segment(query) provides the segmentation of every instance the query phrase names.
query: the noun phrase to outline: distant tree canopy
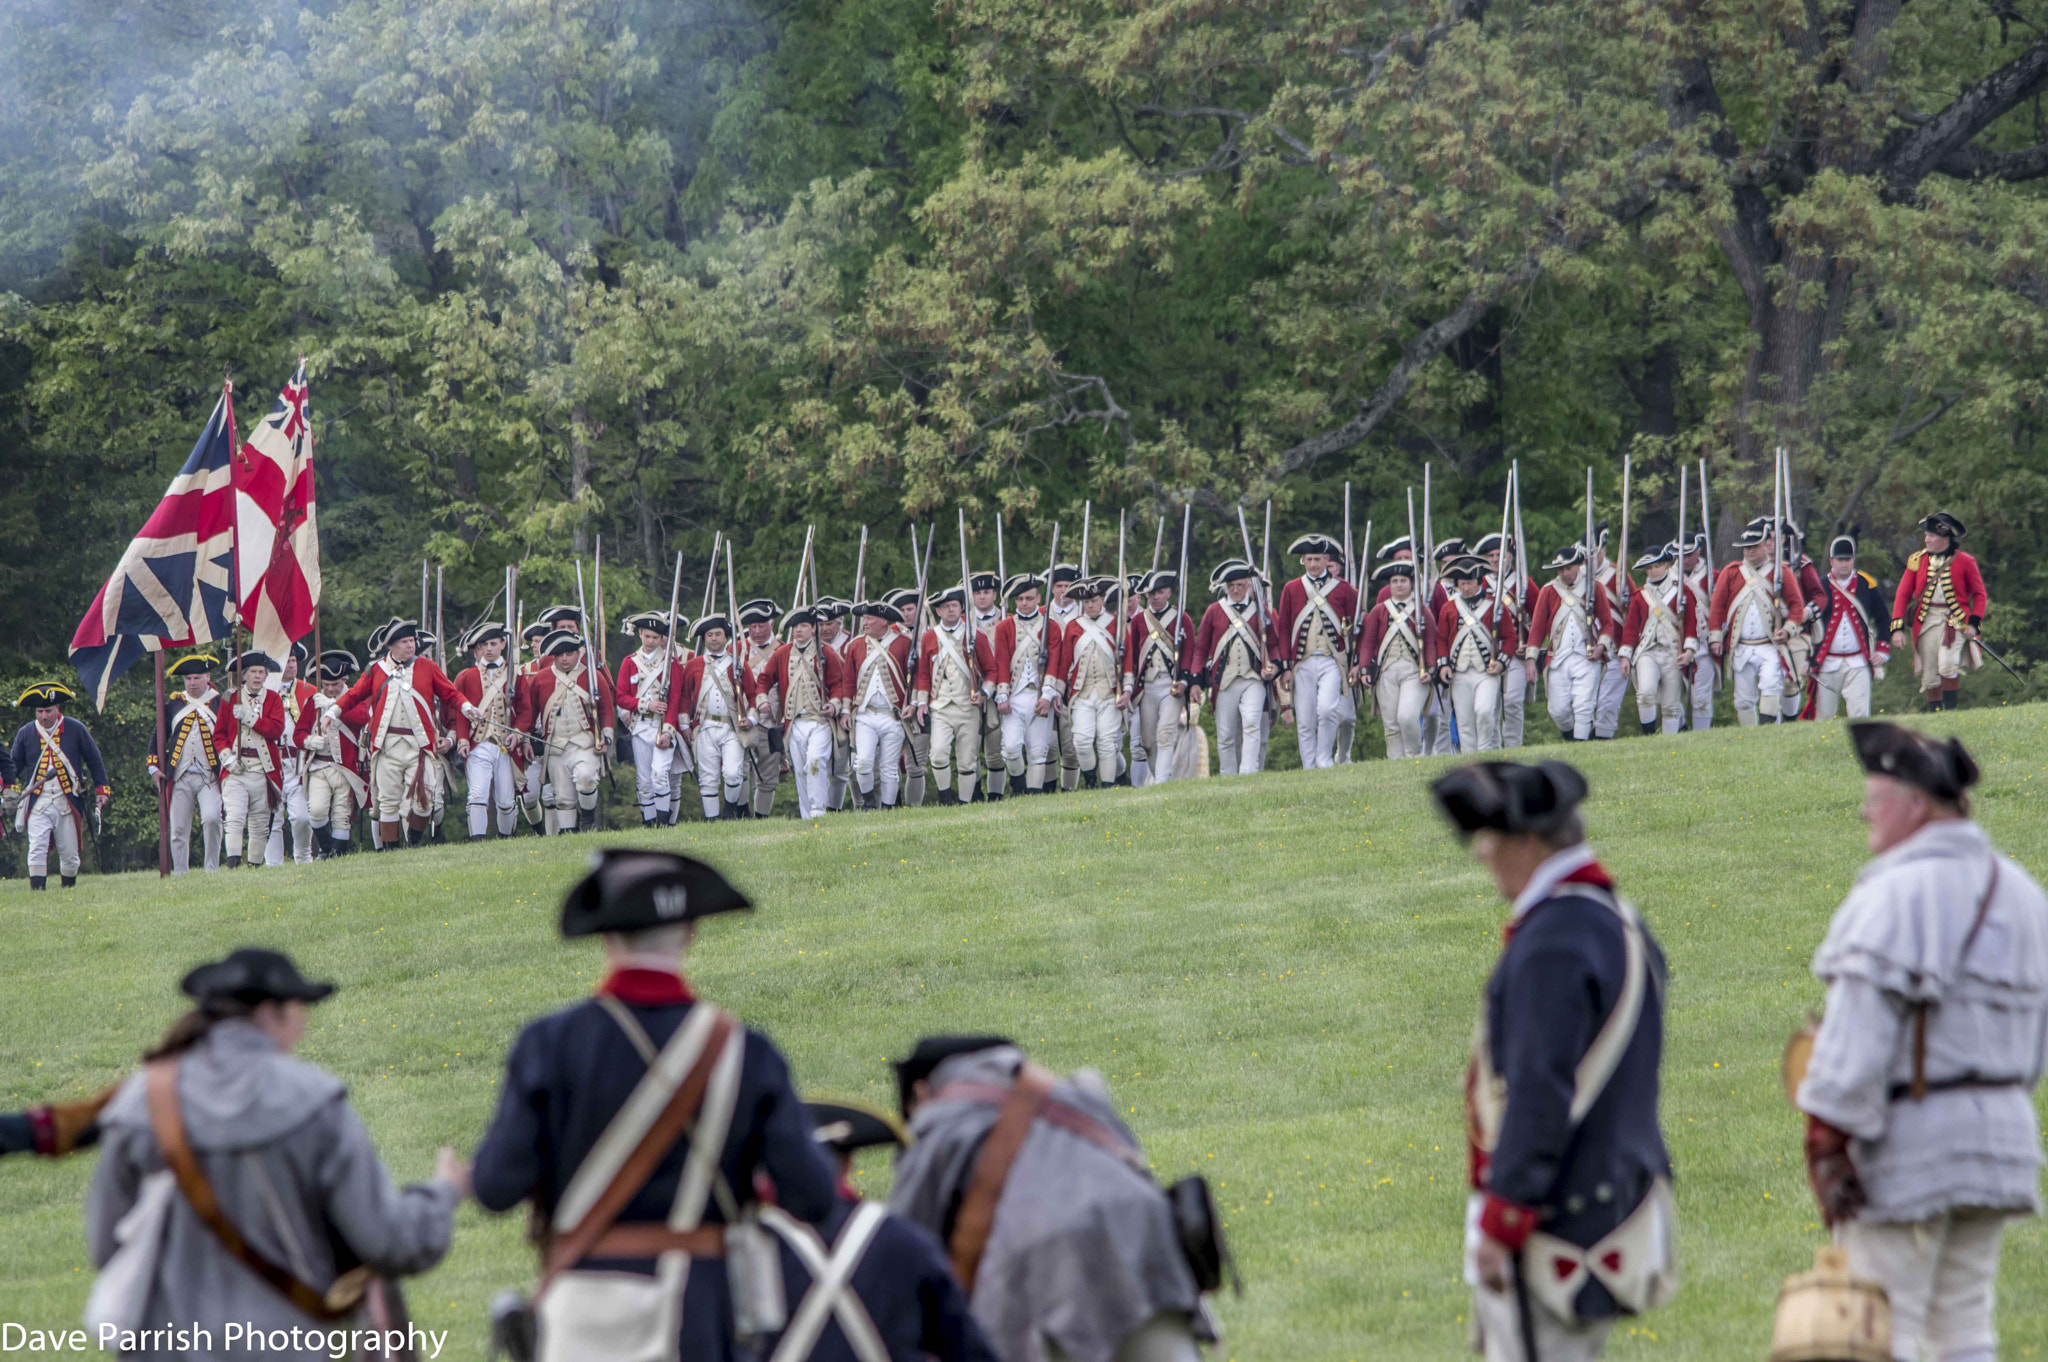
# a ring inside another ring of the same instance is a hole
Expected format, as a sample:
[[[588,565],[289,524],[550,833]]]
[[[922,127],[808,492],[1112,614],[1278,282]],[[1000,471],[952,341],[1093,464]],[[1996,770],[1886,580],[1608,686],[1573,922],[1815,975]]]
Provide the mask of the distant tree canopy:
[[[21,666],[59,672],[71,628],[191,444],[231,366],[246,424],[264,411],[301,352],[311,370],[331,636],[351,641],[413,598],[422,556],[447,567],[451,617],[472,619],[516,560],[531,603],[572,592],[572,562],[603,540],[612,608],[666,602],[674,552],[694,598],[715,530],[735,533],[741,594],[788,595],[806,523],[819,522],[824,589],[851,593],[857,526],[871,526],[870,584],[909,580],[908,520],[939,516],[941,570],[957,574],[956,506],[980,560],[1037,561],[1056,518],[1071,549],[1092,498],[1091,567],[1113,557],[1116,510],[1135,512],[1134,541],[1192,502],[1200,563],[1238,546],[1235,506],[1275,501],[1275,559],[1294,531],[1335,528],[1343,481],[1380,537],[1430,462],[1439,534],[1493,524],[1510,461],[1521,463],[1533,554],[1575,535],[1590,463],[1604,520],[1618,519],[1622,454],[1633,454],[1633,543],[1672,532],[1677,467],[1707,459],[1719,534],[1767,508],[1772,446],[1791,450],[1795,507],[1820,555],[1833,531],[1857,532],[1872,570],[1892,574],[1936,504],[1968,521],[1996,603],[1987,636],[2011,646],[2048,618],[2048,443],[2048,3],[1868,0],[1232,0],[777,0],[25,0],[0,21],[0,622]]]

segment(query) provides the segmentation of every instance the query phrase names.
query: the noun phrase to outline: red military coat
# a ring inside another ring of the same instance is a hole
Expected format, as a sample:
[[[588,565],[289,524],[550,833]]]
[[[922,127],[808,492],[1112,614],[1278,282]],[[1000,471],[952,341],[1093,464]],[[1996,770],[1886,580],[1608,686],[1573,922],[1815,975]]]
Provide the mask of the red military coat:
[[[975,693],[971,698],[978,700],[983,680],[992,680],[997,668],[989,631],[977,629],[971,652],[964,647],[964,629],[956,627],[949,635],[961,644],[960,650],[971,672],[969,690]],[[919,703],[927,702],[930,695],[936,661],[940,654],[939,636],[942,626],[934,626],[926,630],[921,640],[918,655],[916,690]]]
[[[1272,618],[1269,613],[1261,624],[1256,598],[1249,595],[1245,603],[1251,610],[1240,618],[1234,605],[1225,599],[1212,602],[1205,611],[1192,643],[1186,652],[1187,670],[1203,686],[1212,688],[1226,660],[1224,652],[1226,642],[1235,647],[1248,635],[1256,644],[1259,656],[1254,659],[1254,670],[1260,670],[1274,655],[1276,648]]]
[[[1486,634],[1486,648],[1491,655],[1501,660],[1503,667],[1520,649],[1520,638],[1512,612],[1497,612],[1491,593],[1483,592],[1466,603],[1480,620]],[[1453,599],[1447,599],[1436,613],[1432,644],[1431,667],[1450,662],[1465,624]]]
[[[990,633],[994,678],[997,682],[999,695],[1006,695],[1015,682],[1019,627],[1017,616],[1005,615]],[[1055,622],[1041,609],[1037,618],[1042,621],[1042,653],[1037,661],[1040,685],[1053,674],[1053,661],[1063,626]]]
[[[1055,655],[1048,669],[1057,694],[1070,698],[1074,692],[1075,671],[1081,645],[1088,627],[1081,622],[1086,617],[1084,613],[1071,618],[1058,631]],[[1113,695],[1121,686],[1121,660],[1114,654],[1117,647],[1116,631],[1118,624],[1117,617],[1106,611],[1096,618],[1113,652],[1107,660]],[[1129,621],[1124,621],[1123,626],[1126,630],[1132,627]]]
[[[1641,586],[1632,590],[1623,626],[1621,641],[1623,648],[1633,651],[1639,646],[1650,619],[1650,606]],[[1681,637],[1680,648],[1697,650],[1699,636],[1696,592],[1687,584],[1679,593],[1679,609],[1673,612],[1679,620]]]
[[[612,730],[616,721],[615,697],[609,677],[601,670],[596,671],[598,694],[595,715],[591,711],[589,685],[592,669],[587,661],[569,671],[565,682],[563,671],[553,666],[527,679],[520,688],[514,725],[523,732],[536,733],[536,726],[547,713],[557,687],[566,684],[574,685],[579,694],[594,742],[602,743],[604,735]],[[542,732],[538,735],[545,740],[553,737],[550,733]]]
[[[1909,558],[1895,594],[1892,629],[1917,635],[1925,608],[1924,598],[1930,574],[1940,572],[1945,564],[1949,575],[1949,599],[1952,605],[1960,605],[1966,622],[1972,626],[1979,625],[1988,608],[1988,599],[1976,559],[1971,554],[1957,550],[1943,557],[1932,557],[1924,551],[1916,551]]]
[[[1195,622],[1186,611],[1169,606],[1164,616],[1157,621],[1159,642],[1155,644],[1147,622],[1151,615],[1150,609],[1139,612],[1130,622],[1125,636],[1122,668],[1125,680],[1131,687],[1138,684],[1148,652],[1157,655],[1162,649],[1172,654],[1168,661],[1169,678],[1177,681],[1186,675],[1196,633]]]
[[[900,712],[909,701],[911,681],[911,644],[906,632],[892,632],[879,645],[864,633],[855,637],[849,646],[846,667],[849,701],[856,709],[864,704],[869,689],[878,672],[891,708]],[[871,670],[868,663],[871,655],[876,659]]]
[[[1305,577],[1297,577],[1284,584],[1274,611],[1274,658],[1285,667],[1300,660],[1311,603]],[[1358,602],[1357,592],[1351,583],[1332,574],[1324,596],[1337,618],[1333,630],[1340,642],[1340,661],[1347,661],[1352,643],[1351,624]]]
[[[1575,599],[1580,595],[1577,582],[1566,588],[1553,579],[1538,591],[1527,644],[1542,650],[1547,650],[1552,629],[1568,591]],[[1593,603],[1592,616],[1596,638],[1587,640],[1589,649],[1598,646],[1612,646],[1615,632],[1613,604],[1608,592],[1597,585],[1592,594]]]
[[[724,717],[736,727],[742,718],[751,718],[751,706],[757,693],[754,672],[735,664],[735,654],[730,645],[724,654],[697,653],[683,663],[678,679],[671,687],[665,723],[679,731],[693,727],[702,720],[700,700],[705,687],[716,685],[714,668],[724,670],[734,699],[734,711]]]
[[[811,648],[813,658],[820,669],[818,688],[827,705],[828,713],[840,707],[834,703],[846,701],[851,695],[851,676],[838,650],[813,640]],[[788,699],[791,695],[791,667],[804,665],[798,658],[794,642],[785,642],[774,650],[761,674],[761,685],[774,691],[783,698],[785,712],[783,722],[785,730],[794,716],[787,714]]]
[[[1721,569],[1716,579],[1709,605],[1709,635],[1718,640],[1728,631],[1730,614],[1744,586],[1743,561],[1739,558]],[[1804,600],[1795,571],[1781,574],[1779,582],[1787,627],[1796,627],[1804,620]],[[1732,645],[1737,640],[1726,640]]]
[[[474,745],[480,742],[494,742],[512,758],[516,769],[523,769],[524,763],[517,745],[511,742],[511,735],[484,724],[474,723],[457,703],[452,722],[452,729],[459,740]],[[502,722],[516,729],[519,697],[530,681],[530,674],[508,662],[500,662],[505,675],[502,685],[505,702],[505,717]],[[482,666],[472,665],[458,675],[453,684],[463,703],[482,709],[484,677]]]
[[[425,748],[436,745],[441,730],[437,715],[443,706],[460,706],[464,699],[432,659],[417,658],[410,664],[413,695],[407,703],[411,713],[393,713],[387,729],[383,714],[393,695],[388,686],[396,666],[387,656],[371,663],[339,701],[344,711],[367,704],[370,717],[365,733],[374,753],[379,730],[406,730]]]
[[[266,689],[262,692],[257,719],[251,729],[261,740],[269,755],[269,769],[265,776],[270,789],[270,802],[274,805],[282,787],[283,757],[280,743],[286,728],[285,708],[278,692]],[[228,773],[226,768],[231,758],[237,755],[241,732],[238,708],[247,694],[240,686],[223,696],[215,737],[217,749],[221,757],[223,779]]]
[[[640,708],[642,691],[659,684],[660,666],[658,660],[642,671],[641,653],[637,650],[626,655],[620,662],[614,686],[614,694],[618,708],[626,717],[629,727],[636,717],[660,719],[669,707],[668,701],[679,681],[689,652],[671,646],[666,691],[656,708],[643,716]]]
[[[1368,611],[1361,625],[1356,654],[1357,664],[1362,667],[1377,667],[1387,642],[1389,632],[1393,627],[1390,600],[1383,600]],[[1436,623],[1427,612],[1418,608],[1413,611],[1409,622],[1419,641],[1418,666],[1426,666],[1435,652]]]

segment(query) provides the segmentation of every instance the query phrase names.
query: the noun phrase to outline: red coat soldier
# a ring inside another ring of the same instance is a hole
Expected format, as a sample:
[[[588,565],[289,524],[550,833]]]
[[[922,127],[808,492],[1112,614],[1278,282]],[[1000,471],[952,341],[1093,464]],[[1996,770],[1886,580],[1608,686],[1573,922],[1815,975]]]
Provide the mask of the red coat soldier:
[[[1962,669],[1982,666],[1976,635],[1989,603],[1976,559],[1957,547],[1967,530],[1950,512],[1938,511],[1919,522],[1924,548],[1910,556],[1895,595],[1892,624],[1894,648],[1912,648],[1916,678],[1930,709],[1957,709]]]

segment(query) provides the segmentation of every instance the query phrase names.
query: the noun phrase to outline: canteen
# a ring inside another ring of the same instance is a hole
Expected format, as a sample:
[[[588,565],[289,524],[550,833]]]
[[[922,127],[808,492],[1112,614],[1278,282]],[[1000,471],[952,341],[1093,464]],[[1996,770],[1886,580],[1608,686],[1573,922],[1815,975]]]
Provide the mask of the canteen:
[[[1851,1276],[1845,1251],[1833,1245],[1818,1249],[1812,1270],[1787,1277],[1780,1291],[1769,1362],[1891,1362],[1891,1318],[1888,1298],[1883,1286]]]

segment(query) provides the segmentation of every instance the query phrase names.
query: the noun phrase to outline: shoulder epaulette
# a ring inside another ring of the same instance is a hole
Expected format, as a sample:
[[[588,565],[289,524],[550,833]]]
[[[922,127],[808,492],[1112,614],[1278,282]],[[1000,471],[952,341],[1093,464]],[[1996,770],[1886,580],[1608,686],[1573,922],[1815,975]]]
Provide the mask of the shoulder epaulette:
[[[1861,578],[1864,583],[1872,589],[1876,589],[1877,585],[1876,579],[1869,573],[1858,569],[1857,576]]]
[[[1907,571],[1918,570],[1924,557],[1924,550],[1916,550],[1909,557],[1906,564]]]

